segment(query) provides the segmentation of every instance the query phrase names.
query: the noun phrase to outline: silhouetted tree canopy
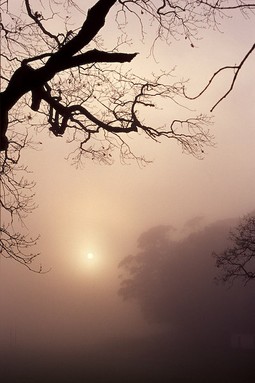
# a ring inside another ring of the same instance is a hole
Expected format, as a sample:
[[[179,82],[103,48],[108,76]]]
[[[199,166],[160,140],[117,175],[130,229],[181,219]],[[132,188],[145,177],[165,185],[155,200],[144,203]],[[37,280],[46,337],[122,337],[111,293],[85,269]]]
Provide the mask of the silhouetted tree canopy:
[[[151,229],[142,234],[143,244],[136,255],[129,255],[119,263],[120,277],[120,285],[119,294],[124,300],[137,302],[147,320],[151,322],[164,323],[168,325],[181,333],[189,334],[200,339],[220,340],[221,335],[225,337],[233,332],[255,331],[254,316],[255,312],[254,299],[254,291],[250,289],[246,290],[240,285],[233,289],[228,289],[215,283],[215,277],[216,269],[211,255],[213,250],[220,249],[226,242],[226,234],[230,223],[223,221],[209,226],[202,230],[193,233],[181,240],[173,240],[170,235],[166,238],[167,226],[161,226]]]
[[[230,231],[229,237],[231,244],[226,250],[220,253],[215,253],[216,263],[221,272],[218,278],[218,280],[231,284],[237,279],[247,284],[250,281],[255,280],[255,213],[245,216],[241,221],[234,229]]]
[[[203,156],[205,146],[212,145],[212,137],[208,130],[211,120],[208,116],[201,114],[182,119],[173,115],[171,120],[153,127],[147,117],[147,111],[155,109],[160,99],[179,106],[188,100],[197,98],[205,91],[219,72],[227,70],[233,70],[233,80],[229,89],[219,102],[232,90],[238,74],[244,63],[254,49],[254,44],[238,65],[220,68],[212,77],[206,87],[196,97],[188,97],[186,90],[186,83],[182,81],[173,82],[172,71],[153,75],[149,78],[142,78],[131,71],[131,65],[138,53],[130,51],[130,42],[125,30],[131,16],[135,16],[140,26],[140,39],[146,32],[146,23],[153,23],[154,43],[161,39],[167,44],[174,38],[184,38],[193,46],[201,28],[217,28],[218,24],[228,13],[241,12],[245,17],[252,16],[255,6],[252,2],[244,2],[237,0],[176,1],[136,0],[99,0],[94,2],[89,10],[84,9],[84,2],[69,0],[58,1],[50,0],[40,2],[31,0],[17,1],[2,0],[0,4],[1,49],[0,142],[1,207],[4,211],[5,223],[1,225],[1,232],[5,237],[5,244],[1,235],[1,248],[7,256],[14,257],[15,251],[6,252],[8,243],[14,250],[13,244],[18,237],[24,250],[36,241],[25,238],[13,228],[13,223],[16,218],[23,217],[34,209],[32,184],[26,180],[27,168],[20,163],[21,154],[24,148],[36,147],[33,138],[33,132],[48,129],[51,135],[58,137],[65,136],[69,143],[77,143],[70,156],[75,164],[82,164],[87,158],[107,164],[113,163],[113,151],[118,151],[121,161],[134,159],[141,163],[147,162],[142,155],[134,152],[126,138],[129,133],[142,134],[156,141],[165,138],[177,141],[184,151],[198,157]],[[99,34],[108,20],[110,16],[117,26],[119,37],[116,42],[110,42],[111,48],[106,49]],[[21,251],[17,259],[27,264],[33,259],[33,254]],[[71,14],[76,14],[79,25],[72,25]]]

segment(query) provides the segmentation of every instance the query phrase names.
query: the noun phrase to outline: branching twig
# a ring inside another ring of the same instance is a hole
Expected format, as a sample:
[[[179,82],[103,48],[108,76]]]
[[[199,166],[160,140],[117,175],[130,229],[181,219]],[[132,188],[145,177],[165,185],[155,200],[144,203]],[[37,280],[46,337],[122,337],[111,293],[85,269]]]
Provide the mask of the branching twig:
[[[238,75],[243,65],[255,48],[255,43],[247,53],[242,60],[239,65],[229,66],[225,66],[216,71],[210,79],[208,83],[197,95],[192,97],[187,95],[185,91],[185,88],[183,88],[183,93],[186,98],[190,100],[194,100],[200,97],[209,87],[218,74],[226,70],[231,69],[235,71],[234,74],[232,81],[228,90],[214,105],[211,109],[210,112],[212,112],[223,99],[226,98],[233,89],[234,86]]]

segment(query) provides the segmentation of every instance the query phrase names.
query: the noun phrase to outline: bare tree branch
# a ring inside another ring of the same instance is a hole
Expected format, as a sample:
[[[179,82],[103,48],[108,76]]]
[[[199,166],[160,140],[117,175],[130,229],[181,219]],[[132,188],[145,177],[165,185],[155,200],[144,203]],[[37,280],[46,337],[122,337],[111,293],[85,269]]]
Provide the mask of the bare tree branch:
[[[222,72],[229,69],[234,70],[234,74],[230,86],[228,90],[214,105],[211,109],[210,112],[212,112],[222,100],[226,98],[233,89],[238,75],[241,69],[245,62],[251,54],[255,49],[255,43],[251,48],[246,54],[242,60],[239,65],[229,66],[225,66],[216,71],[210,79],[208,83],[197,95],[192,97],[187,95],[185,91],[185,88],[183,88],[183,93],[185,97],[191,100],[194,100],[200,97],[210,86],[215,78]]]
[[[58,48],[61,45],[59,40],[57,36],[54,35],[47,30],[46,30],[41,21],[42,16],[40,13],[36,12],[34,13],[32,12],[29,0],[25,0],[25,3],[27,11],[28,16],[31,17],[34,22],[38,25],[42,32],[43,33],[53,39],[54,39],[57,44]]]
[[[1,18],[0,23],[1,43],[0,136],[0,171],[2,192],[0,205],[5,214],[5,222],[1,224],[1,233],[6,239],[1,245],[7,255],[18,260],[20,256],[25,259],[24,264],[29,265],[33,258],[28,250],[28,259],[23,251],[36,243],[15,230],[17,222],[23,220],[33,209],[33,184],[27,181],[27,168],[20,165],[22,149],[35,146],[30,141],[33,131],[47,127],[52,134],[58,137],[65,135],[68,142],[77,144],[69,156],[77,166],[82,164],[87,158],[108,164],[114,161],[113,152],[118,151],[121,162],[132,159],[142,165],[148,162],[144,157],[134,152],[129,142],[129,136],[133,133],[142,134],[157,142],[163,139],[170,139],[180,144],[183,151],[199,158],[203,158],[205,148],[214,144],[209,128],[212,122],[209,117],[201,113],[196,115],[185,104],[187,100],[197,98],[205,92],[219,73],[228,69],[234,70],[234,76],[230,88],[214,106],[212,110],[230,93],[234,86],[239,72],[254,49],[254,44],[239,65],[223,67],[214,74],[207,85],[200,94],[193,98],[186,95],[183,81],[173,82],[172,72],[153,75],[149,78],[142,78],[132,73],[125,65],[132,62],[138,53],[124,52],[123,46],[128,46],[129,39],[124,29],[129,20],[130,14],[138,20],[143,38],[146,32],[146,22],[155,29],[151,50],[152,54],[157,41],[162,40],[167,44],[173,39],[186,39],[192,46],[200,30],[206,27],[217,29],[222,19],[236,10],[248,17],[254,12],[254,5],[240,0],[205,0],[201,1],[179,0],[97,0],[86,14],[73,0],[62,3],[50,0],[48,9],[37,1],[35,10],[30,0],[20,2],[21,11],[14,14],[10,11],[8,1],[0,2]],[[105,49],[99,35],[111,10],[115,11],[117,27],[121,35],[115,46]],[[168,103],[168,111],[172,106],[182,108],[182,115],[169,116],[170,121],[151,123],[149,109],[153,111],[161,107],[160,102]],[[83,17],[80,28],[74,28],[62,12],[72,15],[72,11],[79,12]],[[56,32],[55,19],[62,20],[62,27]],[[7,243],[12,250],[8,253]]]
[[[217,280],[226,283],[232,284],[237,279],[241,281],[245,284],[255,279],[255,215],[248,215],[243,218],[238,226],[234,230],[230,231],[230,235],[229,238],[232,244],[232,245],[223,252],[218,254],[213,254],[216,260],[216,265],[221,272]]]

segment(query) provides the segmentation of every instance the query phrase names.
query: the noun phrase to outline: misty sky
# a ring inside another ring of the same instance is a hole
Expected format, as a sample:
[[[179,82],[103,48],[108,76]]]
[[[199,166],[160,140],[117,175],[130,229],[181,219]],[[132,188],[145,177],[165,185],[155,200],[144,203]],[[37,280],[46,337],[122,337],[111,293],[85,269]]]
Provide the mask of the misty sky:
[[[254,75],[255,58],[254,53],[245,64],[238,77],[233,91],[213,112],[215,124],[210,128],[215,138],[215,147],[207,149],[203,161],[181,153],[181,148],[174,141],[152,142],[141,136],[131,136],[130,141],[137,154],[144,154],[152,163],[141,169],[134,161],[122,166],[117,157],[113,166],[100,166],[88,161],[82,169],[76,169],[66,158],[70,150],[64,138],[49,137],[47,132],[38,133],[34,139],[43,142],[39,151],[27,151],[23,159],[33,173],[30,177],[36,180],[36,203],[38,207],[26,221],[27,228],[32,235],[40,234],[38,261],[48,273],[42,275],[34,274],[15,262],[1,258],[0,269],[0,340],[3,347],[13,347],[13,338],[15,333],[17,347],[56,347],[62,345],[91,343],[107,337],[120,337],[135,336],[151,329],[144,321],[137,307],[123,303],[117,295],[118,285],[118,264],[121,259],[135,250],[137,237],[145,230],[161,224],[171,224],[181,231],[186,221],[195,216],[203,216],[205,224],[221,219],[241,216],[255,209],[254,200],[255,191],[254,116],[255,82]],[[148,73],[162,69],[169,70],[176,66],[175,78],[190,79],[189,88],[191,96],[197,93],[220,66],[238,64],[254,42],[254,20],[246,20],[240,16],[221,23],[224,33],[205,30],[193,49],[187,41],[175,41],[168,47],[159,42],[155,48],[155,60],[149,54],[150,34],[144,45],[138,38],[129,49],[142,53],[128,66],[141,75],[145,66]],[[227,73],[220,76],[204,96],[188,106],[192,109],[208,113],[210,108],[228,88],[231,78]],[[163,116],[165,120],[174,118],[180,108],[167,106],[148,117],[155,121]],[[112,11],[106,22],[105,45],[111,46],[111,26],[114,22],[114,11]],[[133,18],[129,31],[136,37],[139,32],[137,23]],[[95,259],[88,261],[85,256],[91,251]]]

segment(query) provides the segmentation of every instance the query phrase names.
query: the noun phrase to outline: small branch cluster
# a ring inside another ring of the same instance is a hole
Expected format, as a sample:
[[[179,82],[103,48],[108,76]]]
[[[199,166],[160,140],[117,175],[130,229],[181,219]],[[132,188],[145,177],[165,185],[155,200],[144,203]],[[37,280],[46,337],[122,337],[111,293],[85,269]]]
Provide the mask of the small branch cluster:
[[[199,38],[198,35],[199,30],[207,28],[219,29],[223,18],[227,17],[225,12],[240,11],[247,17],[255,10],[255,5],[252,1],[248,2],[241,0],[198,0],[194,1],[186,0],[163,0],[159,1],[149,0],[118,0],[122,7],[118,13],[117,22],[119,19],[119,24],[122,29],[127,21],[126,13],[131,13],[138,18],[141,29],[142,35],[145,35],[144,25],[146,16],[149,18],[151,24],[157,27],[157,31],[154,42],[155,44],[159,40],[170,42],[173,38],[177,40],[184,38],[190,43],[191,47],[194,47],[194,41]],[[123,12],[125,22],[123,23]]]
[[[24,221],[28,215],[35,209],[34,198],[34,189],[35,183],[27,178],[29,172],[27,168],[19,164],[21,152],[24,148],[31,145],[27,135],[12,131],[10,138],[10,143],[8,152],[1,152],[0,155],[0,240],[0,254],[7,258],[11,258],[35,272],[42,272],[41,266],[39,270],[32,268],[32,261],[36,258],[38,254],[32,250],[35,246],[38,238],[31,238],[23,234],[16,230],[17,224],[21,223],[24,229]]]
[[[25,266],[30,270],[34,272],[42,273],[42,268],[40,265],[39,269],[36,269],[32,266],[33,260],[40,254],[36,253],[30,252],[30,249],[36,245],[38,238],[34,239],[16,232],[13,232],[12,228],[8,228],[3,226],[4,227],[0,227],[0,252],[4,257],[12,259]]]
[[[216,266],[221,270],[221,274],[218,278],[219,281],[232,284],[237,279],[247,284],[250,280],[255,280],[255,215],[249,215],[244,217],[238,226],[230,232],[230,239],[232,246],[227,249],[222,253],[218,254],[214,254],[216,261]]]

